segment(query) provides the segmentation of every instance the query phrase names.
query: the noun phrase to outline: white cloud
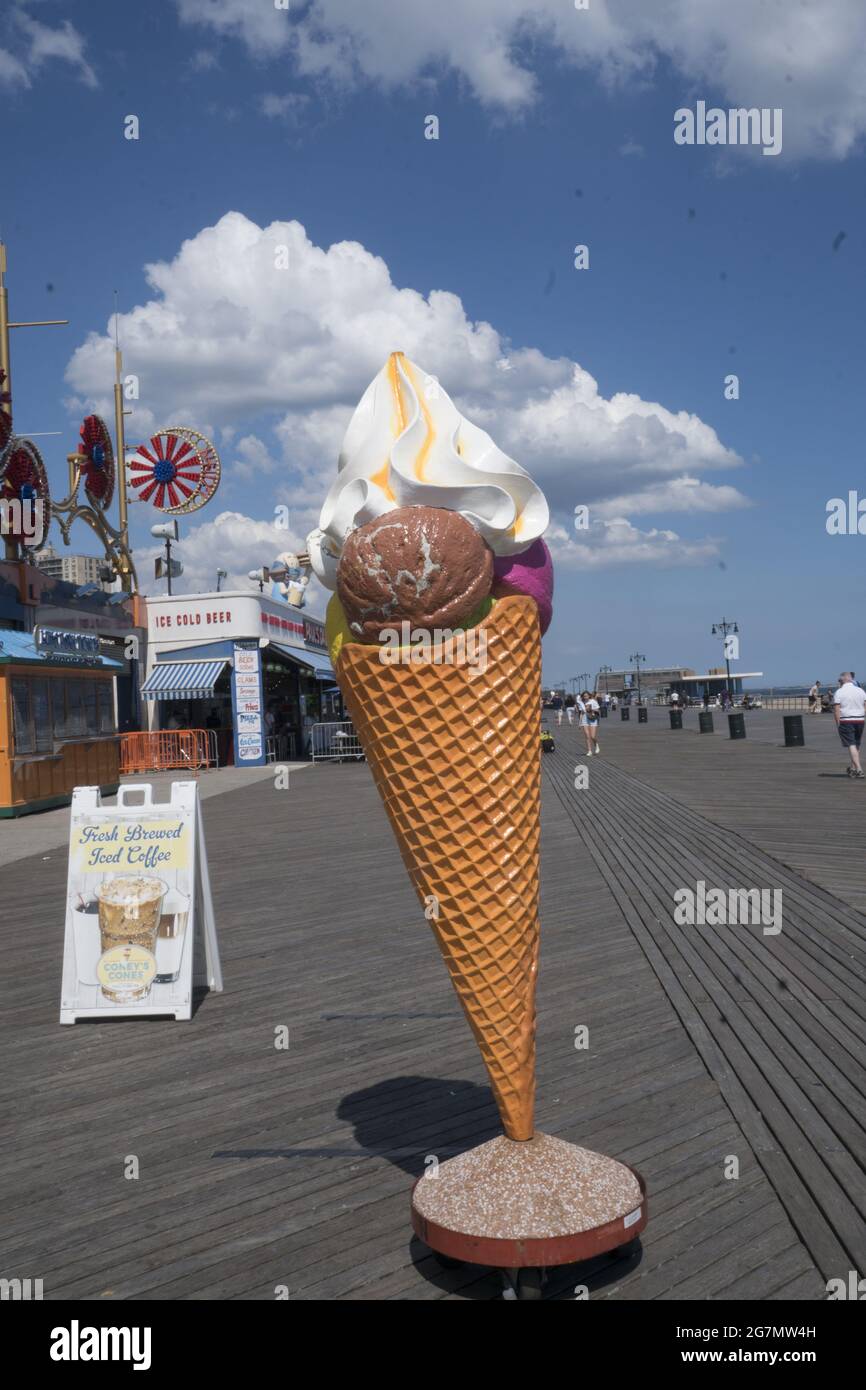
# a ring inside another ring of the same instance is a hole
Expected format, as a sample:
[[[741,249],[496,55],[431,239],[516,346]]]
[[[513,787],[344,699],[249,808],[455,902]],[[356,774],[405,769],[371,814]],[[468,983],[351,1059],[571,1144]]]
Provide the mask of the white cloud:
[[[177,0],[179,16],[188,24],[206,25],[225,38],[240,38],[255,57],[287,56],[298,74],[345,85],[366,80],[387,89],[445,74],[458,74],[478,99],[491,106],[520,112],[543,96],[538,71],[547,50],[568,66],[590,71],[611,86],[650,80],[661,57],[672,65],[688,87],[702,82],[701,97],[719,95],[731,105],[784,107],[784,148],[789,152],[837,157],[850,153],[866,127],[866,90],[862,80],[862,52],[866,42],[866,9],[861,0],[765,0],[594,0],[587,10],[577,11],[569,0],[463,0],[459,7],[409,0],[316,0],[300,16],[247,0]]]
[[[233,476],[245,480],[254,480],[274,473],[279,466],[276,460],[272,457],[263,441],[253,434],[242,437],[233,448],[227,471]]]
[[[297,124],[300,118],[300,113],[310,102],[309,96],[301,93],[290,93],[279,95],[272,93],[267,93],[261,96],[259,104],[262,114],[273,119],[281,119],[293,125]]]
[[[711,513],[743,508],[752,505],[749,499],[731,485],[717,486],[686,475],[646,487],[643,491],[608,499],[593,506],[593,515],[600,519],[610,519],[627,514],[631,515],[670,512],[693,513]]]
[[[281,552],[302,549],[303,537],[292,530],[281,529],[272,523],[255,519],[237,511],[223,511],[213,518],[195,524],[190,520],[180,519],[180,539],[172,554],[183,562],[184,574],[172,584],[178,594],[216,589],[217,567],[227,570],[228,578],[222,581],[222,588],[255,591],[255,587],[248,577],[250,571],[270,564]],[[154,558],[164,554],[164,546],[156,544],[136,547],[135,562],[144,591],[163,592],[163,586],[152,579]],[[308,603],[312,605],[319,586],[310,584]]]
[[[10,87],[17,86],[26,87],[30,86],[30,79],[26,68],[22,62],[4,49],[0,49],[0,86]]]
[[[5,33],[12,50],[0,49],[0,85],[29,87],[44,65],[53,59],[72,65],[83,84],[93,89],[98,85],[95,73],[85,58],[86,41],[75,27],[67,20],[55,28],[36,20],[22,8],[17,6],[12,9]]]
[[[552,527],[547,537],[554,561],[558,569],[582,570],[608,568],[635,565],[665,568],[705,564],[721,555],[721,543],[718,538],[705,538],[695,541],[685,539],[670,529],[638,530],[624,516],[591,524],[590,530],[571,536],[560,526]]]
[[[593,0],[588,10],[577,11],[569,0],[461,0],[460,5],[439,5],[417,0],[315,0],[300,14],[245,0],[175,0],[185,23],[204,25],[226,38],[239,38],[256,58],[285,55],[297,74],[343,86],[365,80],[387,90],[456,73],[482,103],[519,113],[543,97],[540,67],[553,54],[563,65],[588,71],[611,87],[650,80],[661,58],[683,79],[684,97],[699,83],[698,96],[723,98],[727,105],[783,107],[785,151],[838,158],[850,153],[866,129],[866,90],[862,78],[862,53],[866,43],[866,7],[861,0],[766,0]]]
[[[394,285],[384,262],[355,241],[316,247],[297,221],[261,227],[234,211],[183,244],[174,260],[146,267],[154,298],[119,318],[125,369],[139,376],[144,407],[137,406],[129,427],[130,440],[168,422],[186,423],[224,441],[225,483],[239,480],[265,504],[282,503],[313,525],[334,470],[341,437],[356,402],[391,350],[402,349],[441,381],[463,411],[534,475],[556,513],[569,518],[579,503],[613,512],[716,511],[745,503],[735,488],[706,485],[702,473],[739,466],[741,459],[697,416],[620,392],[607,400],[586,368],[566,358],[550,358],[532,347],[514,349],[491,324],[468,319],[459,297],[443,289],[424,294]],[[107,387],[113,377],[113,319],[103,335],[92,333],[73,355],[66,371],[77,408],[111,413]],[[261,436],[264,419],[272,425],[283,456],[278,464]],[[289,269],[278,269],[275,248],[288,247]]]

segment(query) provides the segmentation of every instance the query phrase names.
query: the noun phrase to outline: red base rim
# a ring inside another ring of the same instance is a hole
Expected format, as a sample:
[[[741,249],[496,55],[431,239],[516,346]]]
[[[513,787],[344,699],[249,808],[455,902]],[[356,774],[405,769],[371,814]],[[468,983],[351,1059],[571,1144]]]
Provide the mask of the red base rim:
[[[600,1226],[577,1233],[523,1240],[481,1237],[449,1229],[427,1219],[415,1209],[414,1193],[420,1179],[413,1185],[411,1213],[412,1225],[417,1236],[432,1250],[452,1259],[491,1267],[513,1269],[530,1267],[547,1268],[584,1261],[629,1243],[643,1231],[649,1221],[645,1179],[639,1171],[626,1164],[638,1182],[641,1193],[641,1204],[634,1211]]]

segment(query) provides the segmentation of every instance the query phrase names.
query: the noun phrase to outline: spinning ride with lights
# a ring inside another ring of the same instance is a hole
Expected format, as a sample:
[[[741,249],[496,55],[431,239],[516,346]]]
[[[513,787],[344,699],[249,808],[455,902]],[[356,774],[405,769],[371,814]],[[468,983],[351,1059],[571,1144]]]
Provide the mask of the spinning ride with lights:
[[[115,466],[113,445],[107,424],[97,415],[90,415],[85,418],[80,430],[81,443],[79,447],[80,467],[85,490],[90,502],[104,510],[111,505],[115,483]]]
[[[125,501],[122,484],[120,491],[120,526],[115,528],[106,515],[114,497],[116,475],[114,450],[109,428],[98,415],[87,415],[80,428],[80,441],[76,450],[68,455],[70,490],[67,497],[54,505],[54,513],[65,544],[69,544],[70,529],[74,521],[82,520],[93,530],[102,544],[107,564],[120,579],[124,590],[133,591],[137,588],[137,578],[128,541]],[[81,499],[82,488],[85,500]]]
[[[33,532],[28,522],[28,509],[30,524],[39,513],[35,509],[41,503],[41,534],[47,532],[51,516],[51,503],[48,479],[41,455],[36,445],[29,439],[14,435],[11,410],[11,393],[5,389],[6,372],[0,367],[0,498],[3,536],[10,546],[17,547],[33,540]],[[7,505],[15,503],[23,504],[19,507]]]
[[[39,450],[31,440],[14,435],[11,406],[9,329],[64,324],[66,320],[11,322],[8,316],[8,296],[4,281],[6,266],[5,246],[0,242],[0,502],[42,503],[42,539],[36,542],[21,523],[23,509],[5,507],[3,533],[11,559],[45,541],[52,516],[57,522],[66,545],[73,521],[81,520],[88,524],[101,541],[107,562],[127,593],[139,587],[128,538],[127,468],[138,500],[150,502],[160,511],[182,516],[197,511],[213,498],[220,481],[221,465],[215,446],[204,435],[189,426],[173,426],[158,431],[147,444],[138,447],[127,465],[125,441],[121,351],[116,341],[114,395],[116,448],[106,421],[94,414],[84,417],[76,450],[68,455],[69,493],[63,500],[51,502],[46,471]],[[116,528],[107,517],[116,493],[119,514]]]
[[[221,469],[219,457],[212,443],[198,431],[185,426],[170,426],[155,433],[147,445],[141,444],[128,462],[131,486],[136,489],[140,500],[149,501],[159,510],[174,515],[190,514],[203,506],[214,496],[220,481]]]
[[[41,503],[42,534],[47,533],[51,517],[51,502],[48,481],[43,461],[37,447],[31,440],[10,434],[7,446],[0,464],[0,502]],[[18,544],[26,543],[29,529],[22,525],[22,512],[9,509],[6,513],[4,524],[4,534],[9,541]]]

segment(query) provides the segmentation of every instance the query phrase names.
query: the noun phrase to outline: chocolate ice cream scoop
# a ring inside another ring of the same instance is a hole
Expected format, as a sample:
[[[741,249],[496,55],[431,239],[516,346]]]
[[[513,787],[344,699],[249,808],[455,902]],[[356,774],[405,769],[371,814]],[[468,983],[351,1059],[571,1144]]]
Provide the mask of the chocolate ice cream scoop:
[[[397,508],[351,532],[344,544],[337,571],[337,591],[355,640],[376,643],[383,629],[397,627],[403,620],[422,630],[455,629],[489,593],[493,576],[493,553],[473,525],[455,511],[418,505]]]

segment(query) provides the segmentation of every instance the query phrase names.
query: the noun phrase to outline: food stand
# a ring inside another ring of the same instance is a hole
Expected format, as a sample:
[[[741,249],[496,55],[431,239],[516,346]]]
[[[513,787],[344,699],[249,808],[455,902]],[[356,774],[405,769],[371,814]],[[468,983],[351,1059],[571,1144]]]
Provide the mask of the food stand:
[[[97,636],[42,627],[31,634],[9,630],[0,630],[0,817],[9,817],[68,804],[75,786],[98,786],[104,795],[115,792],[119,783],[114,687],[114,676],[123,664],[101,655]]]
[[[151,709],[151,726],[168,730],[214,728],[220,748],[220,762],[253,767],[282,756],[277,750],[286,745],[289,758],[305,755],[312,725],[323,718],[322,691],[333,689],[334,675],[328,655],[323,624],[289,604],[258,592],[229,591],[189,595],[156,595],[148,598],[148,675],[141,692]]]

